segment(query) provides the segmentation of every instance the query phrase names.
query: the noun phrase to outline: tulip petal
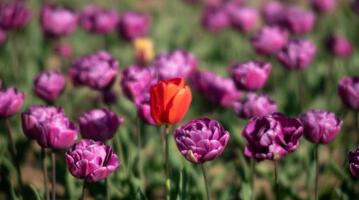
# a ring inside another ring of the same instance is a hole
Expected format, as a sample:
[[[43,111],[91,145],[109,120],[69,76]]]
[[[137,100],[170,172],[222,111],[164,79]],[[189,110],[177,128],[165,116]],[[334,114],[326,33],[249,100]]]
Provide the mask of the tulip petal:
[[[168,111],[169,117],[169,119],[168,117],[170,123],[174,124],[182,120],[182,119],[187,112],[191,103],[192,99],[192,96],[190,88],[187,85],[185,88],[181,89],[173,99],[170,104],[170,106],[168,106],[166,110]]]

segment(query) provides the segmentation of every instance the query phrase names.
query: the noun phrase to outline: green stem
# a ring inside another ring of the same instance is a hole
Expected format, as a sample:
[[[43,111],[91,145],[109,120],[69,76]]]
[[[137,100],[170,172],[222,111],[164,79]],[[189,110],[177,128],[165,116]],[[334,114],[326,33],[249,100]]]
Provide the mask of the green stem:
[[[86,180],[84,180],[83,183],[82,191],[81,196],[80,200],[81,198],[81,200],[85,200],[86,186]]]
[[[54,151],[53,150],[51,154],[52,160],[52,200],[55,200],[56,198],[56,155]]]
[[[315,200],[318,200],[318,188],[319,172],[319,159],[318,155],[319,145],[317,144],[316,143],[314,151],[315,161],[315,183],[314,194]]]
[[[208,200],[212,199],[210,198],[209,187],[207,174],[204,164],[205,163],[201,164],[201,168],[203,176],[203,178],[205,186],[207,200]]]
[[[111,195],[110,192],[111,194],[109,179],[107,178],[105,179],[106,191],[106,200],[110,200],[111,199]]]
[[[45,148],[42,148],[42,153],[41,151],[42,157],[42,164],[44,179],[45,194],[45,198],[46,200],[50,200],[50,196],[48,186],[48,178],[47,167],[46,156],[46,152]]]
[[[166,200],[168,200],[170,199],[171,183],[169,171],[169,143],[168,139],[169,131],[170,127],[167,125],[162,129],[161,134],[161,140],[164,146],[163,150],[164,158],[165,179],[165,186],[166,196]]]
[[[275,193],[276,198],[274,199],[279,200],[280,200],[280,191],[278,179],[278,162],[276,159],[274,162],[274,166],[275,182],[275,191],[276,195]]]
[[[251,159],[250,163],[251,165],[251,174],[252,172],[251,179],[251,184],[250,182],[251,186],[252,193],[251,196],[251,200],[254,200],[255,198],[255,189],[254,185],[255,181],[255,164],[254,159]]]
[[[354,116],[355,124],[356,131],[355,136],[356,134],[356,143],[358,147],[359,144],[359,123],[358,119],[359,117],[359,113],[355,111],[353,112]]]
[[[137,119],[137,129],[136,127],[137,135],[137,139],[138,157],[138,166],[139,178],[141,183],[141,187],[143,190],[144,192],[144,177],[143,168],[142,153],[142,145],[141,130],[142,124],[140,119],[138,117]]]

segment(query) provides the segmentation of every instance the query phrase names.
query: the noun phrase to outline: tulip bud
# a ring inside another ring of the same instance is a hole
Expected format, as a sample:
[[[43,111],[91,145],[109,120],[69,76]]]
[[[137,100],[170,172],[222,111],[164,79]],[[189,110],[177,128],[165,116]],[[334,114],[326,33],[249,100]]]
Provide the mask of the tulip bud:
[[[36,140],[39,145],[44,148],[61,149],[68,148],[74,144],[77,138],[78,131],[74,124],[68,119],[64,112],[62,108],[50,106],[31,106],[27,111],[22,113],[22,127],[23,131],[28,138]]]
[[[22,28],[30,21],[32,15],[30,9],[26,7],[24,1],[18,0],[12,2],[0,5],[0,27],[1,27],[6,30]]]
[[[281,24],[283,20],[284,19],[286,6],[282,3],[279,1],[265,1],[265,3],[263,5],[261,10],[263,18],[268,25],[281,25]]]
[[[119,18],[118,13],[114,10],[110,10],[104,9],[97,7],[94,5],[87,5],[83,10],[81,13],[79,22],[82,28],[89,32],[100,34],[105,34],[110,33],[114,31],[119,20]]]
[[[98,141],[83,139],[78,143],[73,146],[65,155],[67,165],[70,172],[73,176],[83,180],[90,182],[95,182],[100,181],[105,179],[112,173],[118,169],[121,165],[121,164],[117,156],[110,146]]]
[[[240,118],[249,119],[253,117],[260,117],[277,112],[277,104],[271,99],[268,96],[264,95],[258,95],[251,93],[246,96],[246,98],[238,102],[234,102],[234,110],[235,112]]]
[[[336,0],[312,0],[311,3],[314,10],[321,13],[329,13],[335,10],[336,6]]]
[[[135,58],[138,64],[139,63],[141,65],[146,65],[151,62],[154,58],[155,54],[154,46],[152,40],[149,38],[137,38],[139,39],[135,39],[133,44],[135,51]]]
[[[359,110],[359,77],[344,77],[339,81],[338,90],[339,95],[343,103],[348,106],[348,107],[357,111]]]
[[[11,87],[11,88],[0,90],[0,118],[7,117],[9,117],[17,113],[21,108],[25,99],[25,94],[21,92],[20,92],[15,88]]]
[[[353,151],[350,151],[348,155],[349,168],[350,172],[353,177],[358,179],[359,177],[359,148],[357,148]]]
[[[120,18],[120,20],[118,28],[121,35],[124,39],[129,40],[134,40],[134,39],[143,37],[147,35],[150,28],[150,18],[147,16],[141,13],[133,12],[125,12]]]
[[[150,125],[156,125],[156,124],[151,115],[151,111],[150,102],[149,103],[150,98],[149,93],[145,93],[147,94],[144,94],[140,102],[139,100],[136,104],[137,110],[137,114],[140,119],[146,123]]]
[[[217,121],[206,118],[201,118],[199,119],[192,120],[184,125],[176,129],[174,136],[177,146],[181,154],[188,160],[196,164],[201,164],[207,161],[213,160],[221,155],[225,149],[228,143],[230,137],[229,132],[225,130],[221,124]]]
[[[96,141],[100,141],[104,142],[111,139],[116,133],[119,126],[124,122],[124,118],[120,117],[117,117],[115,113],[107,109],[93,109],[81,115],[79,120],[80,130],[82,137],[87,139],[91,139]]]
[[[255,26],[257,22],[258,18],[258,14],[256,9],[248,7],[238,6],[237,7],[228,11],[231,25],[236,29],[241,32],[245,32],[246,33],[252,30]]]
[[[324,111],[316,110],[311,110],[313,111],[309,111],[302,115],[300,119],[303,125],[305,138],[311,142],[318,144],[320,143],[324,144],[328,144],[330,142],[335,139],[336,135],[338,134],[340,130],[342,125],[342,121],[333,113]]]
[[[341,58],[345,58],[351,56],[353,52],[353,46],[349,40],[343,36],[339,35],[330,35],[327,39],[326,43],[327,47],[333,55]]]
[[[176,78],[174,79],[166,80],[158,82],[157,84],[151,87],[150,92],[150,108],[152,117],[156,123],[156,124],[160,125],[165,124],[175,124],[182,120],[182,119],[188,110],[192,100],[192,96],[190,88],[186,85],[184,79],[180,78]]]
[[[54,49],[54,50],[56,54],[57,55],[62,58],[67,58],[71,57],[73,53],[73,49],[71,45],[68,43],[59,43],[58,45],[57,43]]]
[[[209,7],[205,8],[201,18],[201,23],[203,28],[209,31],[213,32],[217,32],[226,28],[229,26],[229,19],[225,9],[224,9],[221,7]]]
[[[274,54],[284,47],[288,40],[288,33],[280,28],[275,26],[273,27],[265,27],[259,30],[251,40],[251,44],[258,54],[265,55],[270,55]]]
[[[35,94],[44,100],[48,102],[54,102],[61,95],[65,88],[65,80],[64,76],[60,73],[56,71],[53,71],[49,72],[43,72],[37,75],[35,79],[34,80],[34,90]]]
[[[313,28],[315,24],[315,16],[312,12],[304,10],[299,7],[293,6],[287,8],[285,14],[283,24],[286,28],[292,32],[292,33],[301,35],[310,32]]]

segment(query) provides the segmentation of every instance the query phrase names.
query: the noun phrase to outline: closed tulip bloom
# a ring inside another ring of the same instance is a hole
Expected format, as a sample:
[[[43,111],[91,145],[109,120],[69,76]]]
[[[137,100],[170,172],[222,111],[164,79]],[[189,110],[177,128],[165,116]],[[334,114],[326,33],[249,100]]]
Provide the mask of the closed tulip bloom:
[[[54,50],[56,54],[57,55],[62,58],[67,58],[71,57],[73,53],[73,49],[71,45],[68,43],[58,43],[54,48]]]
[[[135,104],[137,109],[137,114],[140,119],[144,122],[150,125],[156,125],[156,123],[154,120],[151,115],[150,99],[150,95],[149,93],[145,93],[140,99],[140,101],[139,101]]]
[[[224,107],[231,107],[235,101],[236,101],[240,98],[242,94],[236,87],[232,79],[228,78],[222,77],[210,71],[205,71],[201,72],[197,72],[191,77],[191,82],[195,90],[196,90],[203,94],[208,100],[217,105]]]
[[[65,84],[66,84],[64,76],[59,72],[57,71],[50,71],[46,72],[42,72],[35,77],[34,82],[34,90],[35,94],[44,100],[48,102],[54,102],[61,95],[65,88]]]
[[[47,36],[52,37],[57,37],[66,36],[74,32],[77,27],[78,16],[75,12],[71,10],[66,8],[53,5],[49,5],[47,4],[42,7],[41,14],[41,24],[43,31]]]
[[[111,147],[99,141],[95,141],[86,139],[83,139],[78,143],[72,146],[70,150],[65,154],[66,163],[69,170],[72,175],[77,178],[82,179],[88,182],[95,182],[100,181],[106,179],[109,175],[117,170],[121,165],[120,161],[115,153]]]
[[[6,31],[0,28],[0,45],[3,45],[6,41],[7,39],[7,35]]]
[[[286,68],[292,70],[297,70],[306,69],[311,63],[315,56],[316,52],[316,45],[311,42],[307,40],[293,40],[289,42],[288,41],[287,45],[280,50],[277,55],[277,58],[282,65]]]
[[[353,77],[345,77],[340,80],[338,87],[338,92],[341,99],[344,104],[350,108],[355,110],[358,111],[359,109],[359,77],[355,77],[357,76]]]
[[[339,132],[341,128],[343,122],[333,113],[325,111],[316,110],[312,110],[305,113],[300,117],[300,119],[303,125],[304,135],[306,139],[313,143],[320,144],[327,144],[333,140],[334,140],[336,136]]]
[[[93,89],[100,90],[106,90],[110,88],[113,84],[116,78],[118,71],[119,65],[118,61],[113,58],[111,54],[105,51],[100,51],[93,54],[89,54],[81,57],[74,61],[70,69],[69,74],[75,85],[85,85]]]
[[[260,117],[268,115],[277,112],[278,108],[276,102],[272,100],[272,99],[265,95],[259,95],[252,93],[250,93],[242,100],[234,103],[234,110],[238,117],[246,119],[249,119],[253,117]]]
[[[185,83],[184,79],[180,78],[174,78],[176,79],[164,80],[159,82],[151,87],[150,92],[150,105],[151,115],[153,119],[158,125],[171,124],[175,124],[182,120],[188,110],[192,100],[192,94],[190,89]]]
[[[349,40],[343,36],[336,34],[332,35],[330,35],[327,39],[326,43],[327,47],[333,55],[341,58],[345,58],[351,56],[353,52],[353,46]]]
[[[133,44],[135,51],[135,58],[138,64],[142,65],[146,65],[151,62],[154,59],[155,55],[155,51],[153,41],[149,38],[137,38],[139,39],[135,39]]]
[[[0,5],[0,27],[6,30],[21,28],[22,28],[26,25],[27,25],[31,18],[32,14],[31,15],[31,10],[25,5],[24,1],[18,0],[12,2]]]
[[[299,34],[300,35],[310,32],[313,28],[315,24],[315,15],[311,11],[307,11],[295,6],[291,6],[286,9],[286,11],[284,19],[284,26],[290,31],[295,34]]]
[[[230,22],[233,28],[242,32],[246,32],[244,33],[251,31],[255,26],[257,22],[258,18],[258,14],[256,9],[248,7],[239,6],[235,9],[231,9],[228,11],[229,13]]]
[[[336,0],[312,0],[311,3],[314,10],[321,13],[329,13],[335,10],[336,6]]]
[[[350,151],[348,155],[349,168],[350,172],[353,177],[358,179],[359,177],[359,147],[354,150],[355,151]]]
[[[284,19],[286,6],[282,3],[279,1],[266,1],[263,5],[261,11],[261,13],[265,22],[270,25],[280,25]]]
[[[281,49],[282,49],[287,42],[288,40],[288,33],[284,30],[278,27],[274,26],[275,27],[266,26],[259,30],[251,40],[251,44],[258,54],[265,55],[271,55],[276,53]]]
[[[206,118],[202,118],[198,119],[192,120],[191,121],[176,129],[174,136],[177,146],[181,154],[189,161],[196,164],[201,164],[205,162],[210,161],[215,159],[221,155],[225,149],[228,143],[230,137],[229,132],[225,130],[221,124],[218,121]]]
[[[152,66],[156,71],[158,74],[158,78],[161,80],[165,80],[174,78],[179,77],[186,79],[187,78],[197,69],[198,63],[197,59],[196,58],[192,53],[182,50],[176,50],[174,51],[160,54],[153,62]]]
[[[228,27],[230,23],[228,16],[225,9],[222,7],[217,6],[215,7],[206,7],[202,13],[201,22],[202,27],[208,31],[213,32],[217,32],[224,29]]]
[[[7,117],[9,117],[17,113],[21,108],[25,99],[25,95],[24,93],[19,91],[15,88],[14,87],[10,87],[10,88],[0,90],[0,118]]]
[[[120,20],[118,28],[121,35],[124,39],[129,40],[133,40],[137,38],[143,37],[147,35],[149,31],[150,27],[150,18],[146,15],[141,13],[129,11],[122,14],[120,18]]]
[[[258,161],[265,160],[278,160],[283,157],[290,153],[295,151],[299,146],[299,140],[303,133],[303,128],[301,122],[297,119],[285,117],[284,115],[277,113],[276,113],[262,117],[255,117],[250,120],[246,125],[242,132],[243,137],[247,140],[247,144],[244,152],[246,156],[253,158]]]
[[[247,61],[249,62],[245,62],[233,65],[230,70],[232,78],[239,89],[252,91],[254,90],[258,90],[263,88],[270,74],[272,68],[270,63],[267,63],[259,61]]]
[[[79,120],[80,130],[82,137],[87,139],[91,139],[96,141],[100,141],[104,142],[111,139],[115,134],[117,131],[119,126],[124,122],[124,118],[120,117],[119,117],[113,112],[107,109],[93,109],[81,115]]]
[[[76,127],[68,118],[65,114],[63,109],[58,107],[50,106],[31,106],[27,111],[22,113],[22,127],[23,131],[28,138],[36,140],[39,145],[44,148],[59,149],[64,149],[68,148],[74,144],[77,138],[78,132]]]
[[[157,83],[157,78],[155,77],[155,73],[152,69],[148,68],[144,68],[136,65],[132,65],[123,71],[121,83],[122,89],[125,95],[132,101],[136,103],[136,102],[140,101],[142,97],[144,94],[149,92],[150,87],[156,83]]]
[[[104,9],[97,7],[94,5],[87,5],[83,10],[80,15],[80,22],[81,27],[85,29],[86,31],[99,34],[105,34],[113,32],[115,30],[118,23],[119,19],[118,13],[114,10],[110,10]]]

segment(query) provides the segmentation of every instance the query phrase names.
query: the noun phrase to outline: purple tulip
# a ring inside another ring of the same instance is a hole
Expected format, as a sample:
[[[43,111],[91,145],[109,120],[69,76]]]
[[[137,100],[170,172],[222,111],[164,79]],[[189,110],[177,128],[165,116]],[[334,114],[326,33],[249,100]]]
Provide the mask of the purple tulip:
[[[239,31],[247,33],[248,32],[252,30],[255,26],[257,22],[258,18],[258,14],[256,9],[248,7],[238,6],[236,7],[238,8],[230,9],[229,10],[229,16],[232,27]]]
[[[285,16],[285,14],[286,6],[282,3],[279,1],[266,1],[263,5],[261,11],[263,17],[265,22],[270,25],[280,25],[282,22]]]
[[[249,119],[253,117],[260,117],[268,115],[277,112],[277,106],[276,102],[269,98],[268,96],[264,95],[257,95],[253,93],[249,93],[243,100],[234,103],[234,110],[235,112],[240,118]]]
[[[117,131],[119,126],[124,122],[124,118],[120,117],[119,117],[113,112],[107,109],[93,109],[81,115],[79,120],[80,130],[82,137],[87,139],[91,139],[96,141],[100,141],[104,142],[111,139],[115,134]]]
[[[210,71],[204,71],[202,72],[197,72],[192,76],[191,81],[193,88],[203,94],[210,101],[215,104],[219,105],[223,107],[231,107],[235,101],[236,101],[240,98],[242,94],[236,87],[232,79],[222,77]]]
[[[266,26],[259,30],[252,39],[251,44],[258,54],[265,55],[271,55],[276,53],[285,46],[285,45],[288,41],[288,33],[284,30],[280,28],[275,26],[271,27],[270,26]]]
[[[66,36],[70,34],[75,31],[77,27],[78,15],[73,11],[69,9],[53,5],[50,5],[46,4],[42,7],[41,14],[41,24],[43,31],[44,32],[46,36],[53,37],[57,37]]]
[[[58,107],[50,106],[31,106],[28,111],[22,113],[22,127],[23,131],[28,138],[36,140],[39,145],[43,148],[62,149],[68,148],[74,144],[77,138],[78,132],[76,127],[66,116],[63,109]]]
[[[357,111],[359,110],[359,77],[345,77],[341,79],[338,86],[338,92],[341,99],[344,104],[348,106],[348,107]]]
[[[250,90],[248,91],[258,90],[263,88],[268,78],[271,71],[271,65],[272,64],[259,61],[247,61],[249,62],[245,62],[233,65],[230,70],[232,78],[237,87],[238,88],[244,90]]]
[[[26,7],[26,6],[24,2],[25,1],[17,0],[10,3],[0,5],[0,27],[6,30],[21,28],[23,28],[30,20],[32,15],[30,9]]]
[[[42,72],[35,77],[34,82],[34,90],[35,94],[44,100],[48,102],[54,102],[61,95],[65,88],[66,83],[65,80],[64,76],[60,73],[56,71],[50,71],[46,72]]]
[[[196,58],[192,53],[182,50],[176,50],[174,51],[160,54],[153,62],[152,66],[158,74],[158,78],[161,80],[165,80],[173,78],[180,77],[185,79],[189,77],[197,68],[198,64],[198,62]]]
[[[303,129],[304,135],[306,139],[313,143],[319,144],[319,143],[323,144],[327,144],[333,140],[334,140],[336,136],[339,132],[341,128],[343,122],[333,113],[325,111],[316,110],[312,110],[305,113],[300,117],[300,119],[303,125]]]
[[[17,113],[21,108],[25,99],[25,94],[19,91],[15,88],[13,87],[9,87],[11,88],[0,90],[0,118],[7,117],[9,117]]]
[[[54,48],[54,50],[56,54],[57,55],[62,58],[67,58],[71,57],[73,53],[73,49],[71,45],[68,43],[58,43]]]
[[[284,26],[293,33],[301,35],[309,32],[313,29],[315,22],[315,15],[311,11],[307,11],[295,6],[291,6],[286,9],[285,16],[283,20]]]
[[[316,45],[311,42],[307,40],[293,40],[289,42],[288,42],[286,46],[279,51],[277,55],[277,58],[282,65],[286,68],[292,70],[299,70],[304,69],[308,67],[314,58],[316,53]]]
[[[80,16],[80,23],[81,27],[85,29],[86,31],[99,34],[105,34],[113,32],[116,28],[119,18],[118,13],[114,10],[108,10],[97,7],[94,5],[87,5],[83,10]]]
[[[136,103],[137,102],[142,98],[143,94],[149,92],[150,87],[154,84],[157,83],[157,79],[153,70],[149,68],[140,67],[136,65],[132,65],[123,71],[123,73],[121,83],[122,89],[125,95],[132,101]]]
[[[341,58],[345,58],[351,56],[353,52],[353,46],[349,40],[343,36],[335,34],[329,36],[326,42],[327,47],[333,55]]]
[[[351,6],[353,11],[357,14],[359,14],[359,0],[355,0],[353,1]]]
[[[218,157],[222,154],[226,147],[230,137],[229,132],[225,130],[221,124],[218,121],[206,118],[202,118],[198,119],[195,119],[176,129],[174,136],[177,146],[181,154],[189,161],[196,164],[201,164],[207,161],[211,161]]]
[[[150,25],[150,18],[147,16],[141,13],[133,12],[125,12],[120,18],[120,20],[118,28],[121,35],[124,39],[129,40],[133,40],[137,38],[143,37],[147,35],[149,31]]]
[[[4,30],[0,28],[0,46],[4,44],[6,42],[7,38],[7,32]]]
[[[138,102],[136,103],[137,113],[138,117],[144,122],[150,125],[157,125],[152,117],[150,107],[150,95],[151,94],[147,93],[143,95],[142,96]]]
[[[285,117],[284,115],[276,113],[262,117],[256,117],[249,120],[242,133],[243,137],[247,140],[247,144],[244,152],[246,156],[253,158],[258,161],[261,161],[266,159],[271,160],[278,160],[283,157],[290,153],[295,151],[299,146],[299,140],[303,133],[303,128],[301,122],[297,119]]]
[[[311,3],[314,10],[321,13],[329,13],[335,10],[336,6],[336,0],[312,0]]]
[[[228,16],[225,9],[224,8],[219,6],[218,7],[214,7],[212,6],[210,7],[206,7],[203,12],[201,19],[201,21],[202,27],[208,31],[213,32],[217,32],[224,29],[228,27],[230,23],[229,20]]]
[[[73,146],[65,155],[67,165],[70,172],[73,176],[86,181],[91,182],[95,182],[100,181],[105,179],[112,173],[118,169],[121,165],[121,164],[117,156],[111,147],[99,141],[95,141],[86,139],[83,139],[78,143]]]
[[[348,155],[349,168],[351,175],[355,178],[359,178],[359,147],[354,150],[355,151],[350,151]]]
[[[119,64],[112,56],[111,54],[105,51],[100,51],[93,54],[89,54],[81,57],[74,61],[70,69],[69,74],[75,85],[85,85],[97,90],[106,90],[110,88],[113,84],[116,78],[118,72]]]

